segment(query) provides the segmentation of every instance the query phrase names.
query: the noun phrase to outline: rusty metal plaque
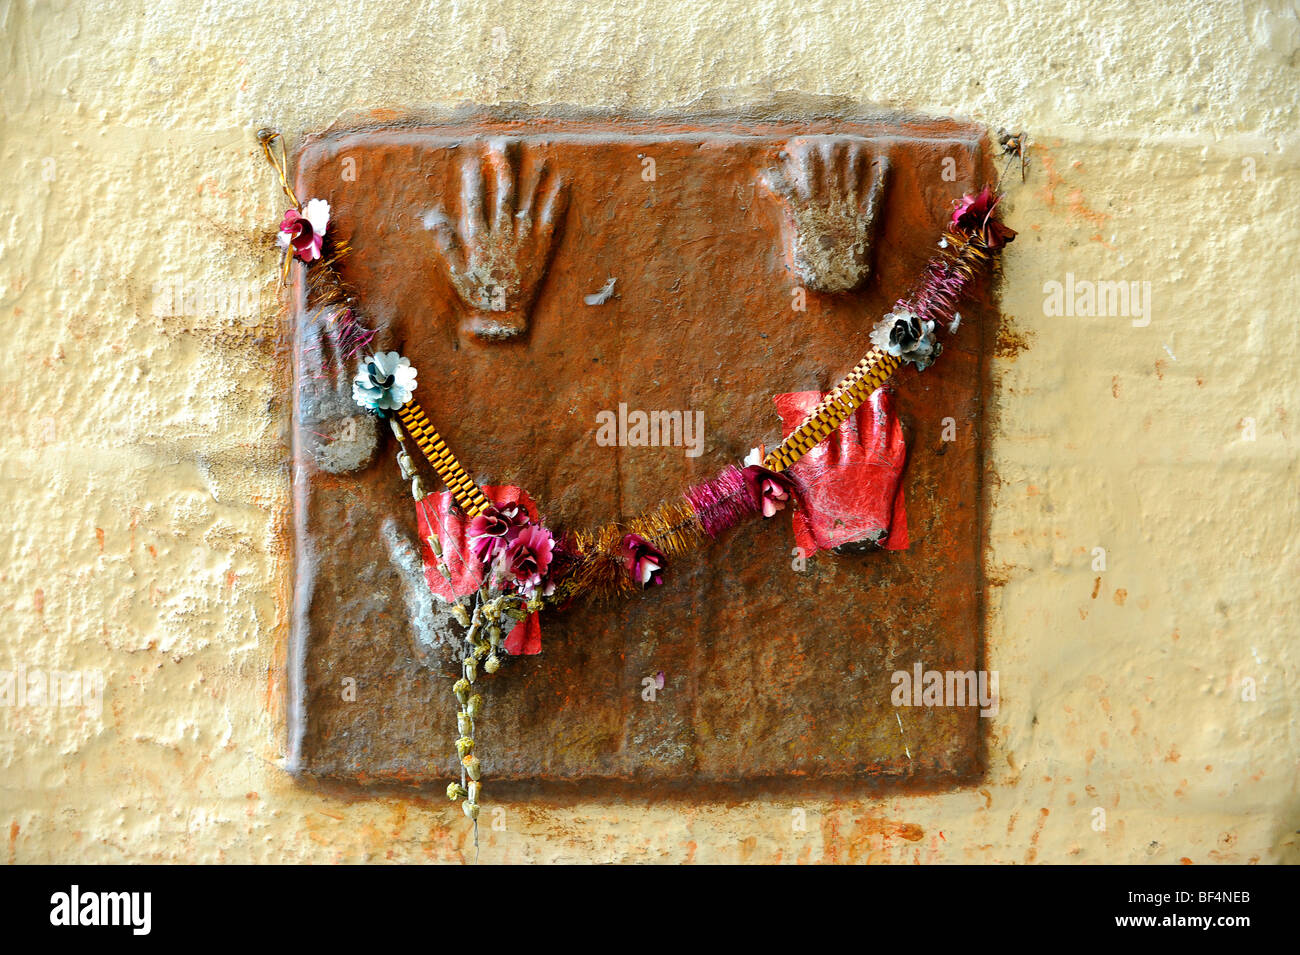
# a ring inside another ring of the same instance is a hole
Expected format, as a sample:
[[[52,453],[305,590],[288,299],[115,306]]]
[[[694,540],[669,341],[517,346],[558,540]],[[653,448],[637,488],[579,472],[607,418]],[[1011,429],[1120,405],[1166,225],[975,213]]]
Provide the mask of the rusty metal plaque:
[[[867,352],[869,327],[918,281],[956,199],[985,180],[984,130],[948,122],[650,122],[473,120],[452,125],[348,130],[306,140],[298,152],[297,193],[330,201],[334,236],[352,246],[340,269],[384,345],[404,352],[419,369],[418,401],[480,484],[521,486],[555,529],[591,526],[644,511],[781,436],[774,394],[828,388]],[[822,552],[799,568],[788,514],[742,526],[719,544],[674,564],[664,585],[623,603],[543,614],[543,650],[480,682],[487,702],[477,745],[488,780],[522,785],[650,788],[779,785],[781,780],[967,779],[981,769],[980,719],[973,706],[893,707],[891,673],[915,669],[969,671],[983,665],[982,444],[992,305],[974,301],[940,361],[922,374],[908,368],[894,379],[910,452],[904,476],[911,548],[844,557]],[[444,784],[456,774],[449,634],[420,577],[413,504],[392,460],[391,438],[352,407],[337,345],[305,309],[301,284],[293,313],[295,573],[290,668],[290,768],[301,774],[347,781]],[[620,408],[702,413],[703,441],[697,446],[605,446],[597,441],[598,414]],[[664,686],[647,699],[645,680],[661,674]]]

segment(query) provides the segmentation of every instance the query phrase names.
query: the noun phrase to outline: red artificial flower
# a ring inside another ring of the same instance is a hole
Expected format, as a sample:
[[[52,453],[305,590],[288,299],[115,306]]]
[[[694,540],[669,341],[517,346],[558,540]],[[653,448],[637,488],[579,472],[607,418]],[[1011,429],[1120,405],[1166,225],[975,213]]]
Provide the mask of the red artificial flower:
[[[550,565],[554,548],[554,538],[550,531],[538,525],[531,525],[521,529],[506,553],[508,568],[521,590],[531,591],[539,587]]]
[[[667,562],[665,555],[639,535],[629,533],[623,537],[620,546],[620,551],[623,558],[625,567],[632,579],[643,588],[653,585],[661,585],[663,571]]]
[[[1014,239],[1017,233],[1001,222],[995,215],[996,208],[1001,200],[1001,195],[995,196],[991,188],[987,186],[977,195],[966,194],[956,203],[951,220],[952,227],[967,234],[980,234],[989,248],[995,250],[1001,248]]]
[[[513,542],[520,531],[532,523],[526,509],[515,500],[506,500],[489,507],[470,521],[465,533],[476,558],[484,564],[489,564]]]

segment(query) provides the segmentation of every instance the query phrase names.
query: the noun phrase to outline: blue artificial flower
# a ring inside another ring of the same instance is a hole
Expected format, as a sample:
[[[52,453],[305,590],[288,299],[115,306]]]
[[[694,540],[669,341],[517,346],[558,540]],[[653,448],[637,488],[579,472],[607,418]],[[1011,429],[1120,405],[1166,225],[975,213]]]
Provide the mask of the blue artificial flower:
[[[377,352],[363,362],[353,382],[353,399],[361,406],[373,411],[396,410],[411,400],[416,384],[417,371],[406,358],[395,352]]]

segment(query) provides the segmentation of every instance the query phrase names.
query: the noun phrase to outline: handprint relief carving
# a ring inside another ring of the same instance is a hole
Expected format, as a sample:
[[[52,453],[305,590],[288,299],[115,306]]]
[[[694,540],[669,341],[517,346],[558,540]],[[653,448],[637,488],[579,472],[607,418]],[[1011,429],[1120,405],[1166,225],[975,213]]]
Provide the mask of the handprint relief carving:
[[[368,337],[359,340],[349,332],[348,320],[337,316],[331,320],[321,311],[314,311],[304,324],[299,352],[298,397],[301,444],[321,470],[333,474],[343,474],[357,471],[369,465],[378,447],[378,434],[375,417],[358,407],[352,396],[352,366],[359,349],[369,342]]]
[[[469,313],[464,322],[469,332],[482,338],[499,340],[515,338],[527,333],[529,316],[559,240],[568,200],[568,183],[541,158],[529,154],[518,140],[494,138],[482,149],[471,147],[462,163],[459,217],[454,221],[443,207],[434,207],[424,216],[424,226],[432,232],[443,268]]]
[[[867,141],[833,136],[809,136],[788,140],[782,153],[783,163],[764,172],[761,178],[768,189],[783,202],[786,213],[786,242],[791,267],[802,284],[818,292],[837,293],[855,289],[869,275],[877,214],[887,185],[890,168],[888,155],[874,156]]]

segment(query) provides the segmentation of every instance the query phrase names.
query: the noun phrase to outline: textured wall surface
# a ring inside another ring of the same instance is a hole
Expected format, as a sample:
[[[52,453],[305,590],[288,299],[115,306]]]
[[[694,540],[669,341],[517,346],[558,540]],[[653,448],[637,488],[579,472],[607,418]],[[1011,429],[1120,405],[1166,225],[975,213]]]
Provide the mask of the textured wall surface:
[[[988,655],[1000,676],[1001,710],[988,724],[988,774],[974,786],[937,792],[779,792],[744,801],[513,801],[483,833],[483,859],[506,861],[1270,862],[1300,859],[1296,716],[1297,532],[1296,274],[1300,20],[1294,3],[942,3],[619,2],[519,4],[368,2],[268,5],[173,0],[102,4],[13,2],[3,5],[0,273],[3,540],[1,669],[102,673],[102,706],[0,705],[0,831],[5,861],[460,861],[473,853],[463,815],[439,796],[328,791],[296,783],[282,770],[288,492],[285,383],[273,255],[254,244],[283,208],[252,134],[272,123],[293,137],[341,118],[509,102],[644,112],[765,103],[787,91],[1030,129],[1036,140],[1028,182],[1012,182],[1008,216],[1021,234],[1006,256],[995,389]],[[1150,282],[1150,316],[1048,314],[1043,283],[1081,281]]]

